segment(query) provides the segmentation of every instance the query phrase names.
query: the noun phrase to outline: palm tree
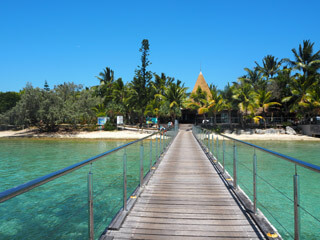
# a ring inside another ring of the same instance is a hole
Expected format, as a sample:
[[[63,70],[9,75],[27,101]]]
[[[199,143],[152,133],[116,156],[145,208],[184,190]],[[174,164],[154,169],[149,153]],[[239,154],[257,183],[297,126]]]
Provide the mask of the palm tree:
[[[223,109],[228,111],[228,118],[230,127],[231,129],[232,121],[232,114],[231,116],[232,110],[236,108],[234,103],[233,94],[233,86],[232,88],[228,82],[228,84],[221,93],[223,101]]]
[[[257,66],[256,69],[266,77],[267,81],[268,81],[270,76],[272,79],[272,77],[279,72],[281,64],[282,64],[282,60],[278,62],[278,59],[271,55],[268,55],[264,57],[262,61],[263,65],[264,66],[260,66],[257,62],[255,62]]]
[[[310,74],[314,74],[320,67],[320,51],[317,51],[314,55],[313,53],[313,49],[314,43],[311,43],[310,40],[304,40],[303,43],[303,47],[300,43],[298,52],[297,50],[293,48],[292,51],[294,55],[295,59],[294,61],[291,60],[286,58],[284,61],[288,62],[291,66],[298,70],[303,71],[303,75],[307,78]]]
[[[203,91],[199,85],[196,91],[196,92],[191,93],[190,98],[191,99],[195,102],[198,103],[202,101],[200,100],[207,100],[207,92]]]
[[[305,116],[307,112],[305,111],[311,106],[310,99],[310,92],[312,92],[312,89],[316,87],[318,83],[315,78],[317,77],[313,75],[306,77],[298,73],[298,75],[297,73],[289,84],[289,88],[291,92],[291,95],[286,97],[282,99],[282,102],[291,102],[290,107],[290,112],[295,112],[301,115],[301,116]]]
[[[267,82],[263,79],[261,71],[260,73],[257,68],[252,69],[254,70],[247,69],[249,68],[244,68],[244,69],[247,73],[247,74],[239,78],[238,81],[250,84],[253,86],[254,90],[263,89],[265,89],[267,85]]]
[[[91,109],[96,113],[96,117],[105,117],[107,114],[105,106],[102,102],[101,104],[99,104],[95,107]]]
[[[155,73],[154,74],[154,81],[150,83],[152,87],[155,92],[155,94],[164,94],[165,88],[169,86],[169,84],[174,82],[174,78],[167,76],[163,73],[161,73],[161,76],[160,76]]]
[[[254,110],[256,106],[254,100],[255,93],[254,92],[252,85],[243,81],[242,80],[241,84],[237,84],[233,90],[233,99],[237,101],[240,112],[242,115],[241,121],[243,128],[245,125],[246,121],[243,120],[247,118],[248,118],[250,113],[254,112]]]
[[[187,108],[197,111],[198,115],[203,115],[203,119],[206,120],[206,113],[210,112],[209,111],[209,107],[210,109],[214,103],[215,102],[210,99],[208,99],[207,94],[207,92],[203,91],[199,85],[196,91],[197,92],[191,93],[189,101],[187,103]]]
[[[309,89],[307,95],[307,99],[310,103],[313,109],[312,108],[314,116],[320,115],[320,88],[318,84],[311,89]]]
[[[122,78],[118,78],[112,85],[112,100],[117,103],[121,103],[122,104],[126,96],[127,91],[127,87],[123,82]]]
[[[186,92],[187,88],[186,88],[183,83],[181,86],[181,81],[177,80],[177,82],[175,83],[169,83],[168,87],[166,87],[164,94],[164,95],[160,94],[156,94],[155,97],[157,98],[161,101],[161,105],[159,111],[163,114],[170,116],[173,122],[177,118],[175,117],[181,116],[181,109],[183,106],[185,102],[186,96]]]
[[[222,111],[224,107],[222,95],[221,95],[215,86],[211,88],[211,93],[212,97],[211,100],[211,104],[209,108],[210,112],[212,112],[214,116],[214,125],[218,124],[217,123],[216,119],[217,113],[221,112]]]
[[[114,82],[114,71],[107,67],[106,67],[103,71],[98,74],[100,75],[95,77],[100,81],[100,85],[99,86],[96,90],[98,95],[105,98],[104,103],[107,107],[108,103],[112,100],[112,86]]]
[[[100,75],[95,77],[100,81],[100,85],[107,85],[108,87],[113,83],[114,79],[114,71],[109,68],[110,67],[106,67],[106,68],[102,70],[104,71],[99,73],[99,74]]]
[[[317,70],[320,68],[320,51],[317,51],[314,55],[313,50],[314,43],[311,43],[310,40],[303,40],[303,46],[299,43],[299,50],[293,49],[292,50],[295,60],[285,59],[286,63],[287,62],[296,70],[302,71],[302,75],[298,73],[294,76],[293,81],[291,81],[289,85],[290,87],[291,95],[282,99],[283,102],[287,102],[291,101],[290,112],[297,112],[300,116],[304,116],[308,114],[307,110],[313,105],[309,101],[310,97],[308,95],[312,90],[319,82]]]
[[[272,96],[271,91],[262,90],[258,90],[258,91],[259,92],[255,93],[254,100],[256,105],[257,105],[259,114],[261,112],[262,112],[262,116],[264,120],[265,127],[266,129],[266,112],[270,106],[277,105],[281,105],[280,103],[271,101]]]

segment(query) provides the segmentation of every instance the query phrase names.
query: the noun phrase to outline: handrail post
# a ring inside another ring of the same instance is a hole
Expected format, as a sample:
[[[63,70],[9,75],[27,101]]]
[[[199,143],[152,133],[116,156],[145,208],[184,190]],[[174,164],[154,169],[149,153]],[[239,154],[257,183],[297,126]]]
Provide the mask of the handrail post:
[[[210,135],[209,131],[208,130],[207,137],[208,137],[207,142],[208,152],[210,152],[210,137],[209,139]]]
[[[92,164],[91,164],[89,173],[88,174],[88,214],[89,212],[88,221],[88,236],[89,240],[94,240],[94,222],[93,205],[93,193],[92,195],[93,189],[93,184],[92,177],[93,173],[91,172]]]
[[[225,141],[223,137],[223,160],[222,164],[223,168],[223,175],[225,172]]]
[[[167,148],[169,144],[169,139],[167,130],[165,135],[166,139],[165,137],[166,144],[166,148]]]
[[[214,135],[212,132],[211,145],[212,151],[211,149],[212,153],[212,156],[214,156]]]
[[[123,210],[126,211],[127,211],[127,159],[126,148],[124,149],[123,162]]]
[[[140,150],[140,188],[142,187],[143,183],[143,166],[144,150],[143,141],[141,141]]]
[[[235,141],[234,140],[233,151],[233,186],[236,190],[237,188],[237,149]]]
[[[157,135],[159,134],[156,134],[156,161],[159,157],[158,152],[158,139]]]
[[[217,145],[216,148],[217,155],[216,158],[218,162],[219,156],[219,139],[217,135],[216,142]]]
[[[161,140],[162,136],[162,132],[160,130],[159,135],[159,158],[160,158],[162,151],[162,146],[161,143],[162,145]]]
[[[212,154],[214,155],[215,146],[213,145],[215,144],[214,139],[214,135],[213,133],[212,140]]]
[[[257,163],[256,150],[254,147],[253,164],[253,192],[254,194],[253,198],[254,202],[253,209],[254,214],[256,214],[257,210]]]
[[[165,146],[165,141],[164,136],[165,138],[165,133],[163,130],[162,137],[162,154],[164,152]]]
[[[295,164],[295,175],[293,176],[294,188],[294,230],[295,240],[299,240],[300,238],[300,198],[299,179],[299,175],[297,175],[297,167]]]
[[[149,156],[150,160],[150,167],[149,171],[151,172],[152,164],[152,137],[150,140],[150,149],[149,154],[150,158]]]

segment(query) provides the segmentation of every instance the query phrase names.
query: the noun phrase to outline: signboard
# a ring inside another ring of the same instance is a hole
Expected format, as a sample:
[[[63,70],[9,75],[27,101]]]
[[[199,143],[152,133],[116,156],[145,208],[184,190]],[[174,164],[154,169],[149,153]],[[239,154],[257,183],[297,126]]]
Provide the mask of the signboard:
[[[106,122],[110,120],[110,118],[108,117],[98,117],[97,121],[98,119],[97,123],[98,125],[103,126]]]
[[[123,125],[123,116],[117,116],[117,125]]]
[[[147,117],[146,120],[146,124],[157,124],[158,123],[158,119],[156,118]]]

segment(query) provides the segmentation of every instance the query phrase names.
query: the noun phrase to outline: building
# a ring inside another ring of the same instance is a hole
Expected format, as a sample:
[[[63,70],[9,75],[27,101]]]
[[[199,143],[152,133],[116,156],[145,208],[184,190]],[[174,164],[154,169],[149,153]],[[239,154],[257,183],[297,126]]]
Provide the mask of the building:
[[[212,96],[211,92],[207,83],[205,80],[203,75],[201,71],[200,72],[194,87],[192,91],[192,93],[195,93],[197,90],[199,86],[202,90],[202,91],[206,92],[208,97],[211,98]]]
[[[202,91],[206,92],[208,97],[211,98],[212,96],[211,92],[207,83],[201,71],[200,72],[197,79],[193,89],[191,93],[195,93],[199,86],[202,90]],[[182,116],[180,120],[181,123],[195,123],[196,121],[197,116],[197,112],[189,109],[183,109],[182,112]]]

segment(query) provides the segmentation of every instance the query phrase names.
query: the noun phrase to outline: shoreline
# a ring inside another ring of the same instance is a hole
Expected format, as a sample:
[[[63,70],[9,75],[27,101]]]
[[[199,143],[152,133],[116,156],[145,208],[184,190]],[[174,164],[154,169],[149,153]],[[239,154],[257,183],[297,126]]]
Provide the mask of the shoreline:
[[[19,138],[42,139],[61,139],[86,140],[84,139],[91,140],[135,140],[143,138],[148,136],[154,132],[150,130],[137,131],[123,130],[117,131],[119,130],[111,131],[94,131],[90,132],[84,131],[71,132],[71,133],[66,132],[48,133],[49,132],[41,133],[38,132],[34,129],[24,129],[26,130],[12,131],[14,130],[4,131],[0,131],[0,138]]]
[[[258,134],[254,133],[256,134],[222,134],[228,137],[234,138],[239,140],[248,141],[311,141],[320,142],[320,138],[313,137],[299,134],[295,135],[283,134]],[[228,139],[226,138],[226,140],[230,140]]]
[[[153,130],[132,131],[128,130],[102,131],[94,131],[90,132],[86,131],[80,131],[68,133],[69,132],[46,133],[40,133],[35,129],[24,129],[26,130],[13,131],[15,130],[0,131],[0,139],[11,138],[11,139],[16,138],[44,139],[51,139],[90,140],[135,140],[143,138],[148,136],[154,132]],[[300,134],[296,135],[282,134],[244,134],[226,133],[225,136],[245,141],[307,141],[311,141],[320,142],[320,138],[312,137]]]

